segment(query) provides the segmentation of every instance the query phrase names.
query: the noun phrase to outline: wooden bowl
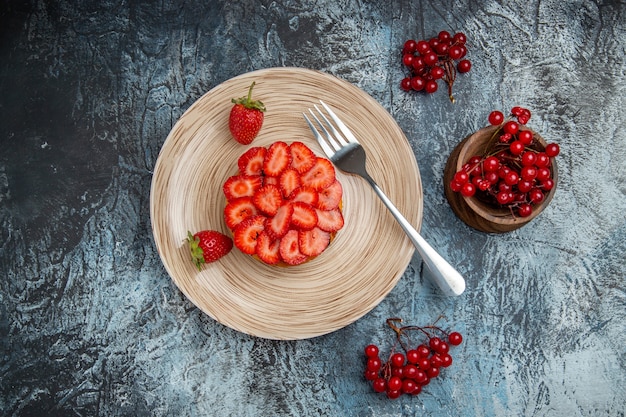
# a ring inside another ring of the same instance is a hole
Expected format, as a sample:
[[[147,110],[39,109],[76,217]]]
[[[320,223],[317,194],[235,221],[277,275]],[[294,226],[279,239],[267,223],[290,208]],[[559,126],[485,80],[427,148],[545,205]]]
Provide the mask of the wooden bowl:
[[[463,222],[477,230],[489,233],[503,233],[517,229],[527,224],[537,217],[549,204],[555,193],[558,181],[558,175],[556,161],[552,157],[550,167],[555,186],[546,194],[543,201],[539,204],[533,206],[532,214],[527,217],[514,216],[509,208],[489,204],[482,201],[475,196],[471,197],[464,197],[459,193],[451,190],[450,183],[455,173],[462,169],[463,165],[474,155],[482,155],[488,142],[499,126],[490,126],[481,129],[472,134],[459,143],[449,157],[444,172],[444,186],[445,194],[453,211]],[[537,150],[543,151],[548,143],[538,134],[531,130],[538,143]],[[523,125],[520,129],[526,129]]]

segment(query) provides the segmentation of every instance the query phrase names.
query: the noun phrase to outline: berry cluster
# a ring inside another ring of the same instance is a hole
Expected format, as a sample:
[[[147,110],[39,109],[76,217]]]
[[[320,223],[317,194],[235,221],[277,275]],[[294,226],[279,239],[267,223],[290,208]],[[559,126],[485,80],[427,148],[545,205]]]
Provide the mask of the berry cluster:
[[[377,345],[371,344],[365,347],[366,367],[364,374],[366,380],[370,381],[375,392],[384,393],[391,399],[396,399],[403,394],[416,395],[434,378],[440,375],[441,368],[448,368],[453,362],[450,352],[450,346],[456,346],[462,343],[462,335],[457,332],[447,333],[435,325],[422,327],[414,326],[397,327],[396,323],[402,319],[392,318],[387,320],[387,324],[396,332],[396,342],[392,348],[387,361],[383,362],[379,355],[380,351]],[[426,342],[419,344],[412,343],[408,335],[414,331],[426,336]],[[396,350],[398,343],[402,348],[403,352]]]
[[[463,73],[469,72],[471,68],[471,62],[467,59],[462,59],[467,55],[466,35],[460,32],[453,35],[446,31],[441,31],[438,35],[427,41],[423,40],[416,41],[412,39],[406,41],[403,47],[402,54],[403,65],[409,70],[409,74],[401,81],[401,88],[406,91],[424,91],[431,94],[437,91],[438,87],[437,80],[441,79],[445,81],[448,87],[448,94],[451,101],[455,102],[452,92],[452,86],[456,78],[456,72]],[[458,64],[454,63],[459,60]]]
[[[450,183],[451,190],[467,197],[475,196],[489,205],[509,208],[512,214],[527,218],[532,214],[534,206],[541,203],[545,197],[545,193],[552,189],[555,185],[551,168],[551,159],[557,156],[560,151],[559,144],[551,143],[544,147],[539,143],[530,130],[523,127],[529,121],[531,114],[528,109],[516,106],[511,109],[511,117],[506,119],[501,111],[492,111],[488,118],[490,124],[498,127],[489,142],[485,154],[472,156],[454,176]]]

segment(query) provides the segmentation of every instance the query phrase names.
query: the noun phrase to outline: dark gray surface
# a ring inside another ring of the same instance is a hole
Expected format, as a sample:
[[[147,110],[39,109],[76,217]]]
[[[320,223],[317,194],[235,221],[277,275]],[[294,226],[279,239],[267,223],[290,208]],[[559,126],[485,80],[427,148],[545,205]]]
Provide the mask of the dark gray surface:
[[[473,2],[343,1],[79,2],[4,1],[0,2],[0,280],[0,414],[14,416],[206,415],[231,416],[382,416],[401,415],[476,416],[625,416],[626,302],[624,279],[626,268],[626,139],[624,121],[626,5],[617,1]],[[307,341],[281,342],[252,338],[216,323],[184,298],[167,275],[153,245],[149,215],[150,173],[169,130],[191,103],[220,82],[247,71],[278,66],[296,66],[322,70],[354,83],[377,99],[396,119],[412,144],[421,172],[424,190],[423,235],[467,277],[468,290],[459,298],[442,297],[423,275],[421,260],[415,256],[398,286],[369,314],[342,330]],[[472,230],[456,219],[443,196],[442,177],[446,157],[460,139],[485,124],[489,111],[523,105],[534,111],[530,125],[547,139],[561,144],[559,189],[550,207],[532,224],[506,235],[487,235]],[[362,379],[362,348],[371,341],[388,347],[392,335],[384,326],[385,318],[398,315],[415,324],[429,324],[443,313],[442,325],[462,331],[467,341],[454,351],[454,365],[417,397],[392,401],[373,393]],[[456,104],[451,104],[442,91],[432,96],[407,95],[398,88],[402,73],[398,52],[405,39],[429,37],[444,29],[468,34],[473,69],[455,83]]]

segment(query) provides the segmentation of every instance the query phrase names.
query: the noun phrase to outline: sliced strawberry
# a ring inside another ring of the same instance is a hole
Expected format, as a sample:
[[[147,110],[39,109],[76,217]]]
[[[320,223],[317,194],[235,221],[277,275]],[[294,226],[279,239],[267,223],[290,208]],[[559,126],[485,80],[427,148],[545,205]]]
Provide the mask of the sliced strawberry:
[[[277,141],[272,144],[267,150],[263,165],[263,170],[266,176],[278,176],[291,164],[291,154],[288,146],[285,142]]]
[[[308,257],[300,251],[299,244],[299,235],[298,231],[291,229],[280,241],[280,247],[279,249],[282,260],[286,263],[290,265],[297,265],[302,263],[306,261]]]
[[[257,210],[252,201],[252,197],[240,197],[230,201],[224,209],[224,217],[226,225],[232,230],[242,221],[249,217],[253,216],[257,214]]]
[[[271,238],[265,229],[264,231],[258,234],[257,241],[255,252],[260,259],[267,264],[273,265],[277,263],[281,260],[280,253],[280,240]]]
[[[331,185],[325,188],[319,192],[319,199],[316,207],[322,210],[331,210],[339,207],[343,194],[343,190],[341,184],[337,179]]]
[[[253,204],[262,212],[270,216],[274,216],[283,202],[281,193],[279,187],[275,185],[270,184],[263,186],[256,191],[252,197]]]
[[[256,252],[257,240],[259,235],[264,229],[266,217],[261,215],[256,215],[247,218],[238,224],[233,231],[234,240],[234,244],[238,249],[247,254],[255,254]]]
[[[304,254],[310,257],[318,256],[320,254],[327,248],[330,242],[330,233],[322,230],[316,227],[310,230],[302,231],[298,231],[298,240],[300,251]]]
[[[339,230],[343,227],[344,223],[344,219],[342,213],[339,208],[327,211],[317,209],[316,212],[318,219],[317,227],[325,231],[330,232],[335,232]]]
[[[288,203],[283,205],[279,208],[274,216],[267,219],[265,225],[265,229],[269,236],[273,239],[277,239],[281,238],[289,231],[293,212],[293,205]]]
[[[247,196],[252,196],[262,185],[262,178],[259,176],[249,176],[241,174],[240,175],[230,176],[225,182],[223,186],[223,191],[228,202],[236,198]]]
[[[316,160],[316,156],[311,149],[307,147],[303,142],[296,141],[291,143],[289,147],[292,159],[291,162],[291,167],[300,173],[303,173],[311,169],[314,164]]]
[[[300,175],[294,168],[289,168],[284,170],[280,176],[279,182],[281,191],[284,198],[288,198],[294,189],[298,188],[300,185]]]
[[[318,221],[317,213],[315,208],[308,204],[303,202],[296,202],[292,203],[293,209],[293,213],[291,219],[291,224],[296,228],[300,230],[309,230],[317,225]]]
[[[303,184],[311,187],[319,191],[331,185],[335,180],[335,170],[333,165],[328,159],[317,157],[315,163],[312,168],[302,174],[301,179]]]
[[[279,177],[265,176],[263,178],[263,183],[264,185],[268,185],[270,184],[280,186],[280,179]]]
[[[312,206],[316,206],[319,199],[318,192],[312,188],[307,186],[301,186],[297,188],[290,194],[289,199],[293,202],[301,201],[311,205]]]
[[[238,166],[241,174],[248,175],[262,175],[263,163],[265,158],[266,152],[266,147],[252,147],[239,157],[238,162]]]

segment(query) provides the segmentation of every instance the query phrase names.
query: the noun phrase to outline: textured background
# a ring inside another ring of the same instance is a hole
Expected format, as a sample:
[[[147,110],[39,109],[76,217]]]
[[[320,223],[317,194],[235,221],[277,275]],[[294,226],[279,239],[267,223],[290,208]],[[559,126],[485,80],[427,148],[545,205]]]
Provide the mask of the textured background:
[[[0,411],[6,416],[271,416],[625,416],[626,397],[626,172],[625,89],[626,4],[622,1],[330,1],[16,1],[0,1]],[[416,255],[398,285],[381,304],[357,322],[332,334],[304,341],[281,342],[252,338],[216,323],[189,303],[168,278],[153,245],[148,208],[151,174],[158,152],[173,124],[196,99],[222,81],[251,70],[276,66],[297,66],[322,70],[354,83],[377,99],[399,121],[415,152],[424,185],[424,236],[467,277],[468,290],[459,298],[443,298],[423,275],[421,260]],[[454,217],[443,195],[442,172],[448,154],[460,139],[485,124],[489,110],[522,105],[534,111],[530,126],[561,146],[559,189],[550,207],[530,225],[506,235],[487,235],[470,229]],[[463,331],[466,342],[454,351],[455,364],[417,397],[392,401],[373,393],[362,379],[362,348],[371,341],[388,347],[392,337],[383,320],[397,315],[414,324],[427,324],[444,314],[441,325]],[[399,49],[406,39],[430,37],[443,29],[467,32],[473,69],[455,83],[456,105],[441,91],[432,96],[404,94],[400,89]]]

